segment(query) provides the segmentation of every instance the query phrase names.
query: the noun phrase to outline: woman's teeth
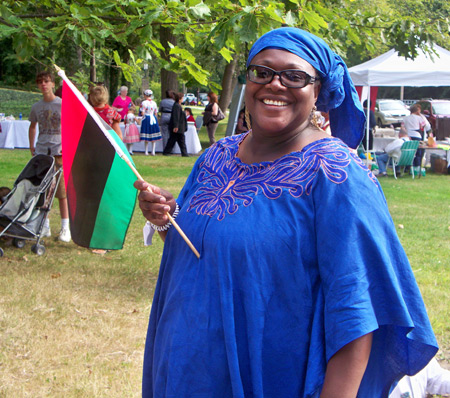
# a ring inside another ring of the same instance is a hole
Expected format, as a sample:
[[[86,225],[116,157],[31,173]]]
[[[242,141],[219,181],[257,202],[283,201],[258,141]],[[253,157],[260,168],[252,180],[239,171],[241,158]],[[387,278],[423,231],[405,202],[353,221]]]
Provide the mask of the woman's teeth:
[[[286,106],[287,104],[287,102],[281,101],[277,101],[268,99],[264,99],[263,102],[264,104],[278,106]]]

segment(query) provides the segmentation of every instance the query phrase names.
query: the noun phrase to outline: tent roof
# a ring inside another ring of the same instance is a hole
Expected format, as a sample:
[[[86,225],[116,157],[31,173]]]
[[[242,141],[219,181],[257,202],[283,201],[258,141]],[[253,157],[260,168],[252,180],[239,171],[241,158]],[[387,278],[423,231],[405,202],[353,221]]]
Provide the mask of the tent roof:
[[[352,80],[355,85],[362,86],[414,86],[418,87],[429,86],[450,86],[450,51],[434,44],[433,48],[437,54],[427,54],[420,50],[418,55],[414,60],[410,59],[406,59],[393,49],[378,57],[349,69]]]

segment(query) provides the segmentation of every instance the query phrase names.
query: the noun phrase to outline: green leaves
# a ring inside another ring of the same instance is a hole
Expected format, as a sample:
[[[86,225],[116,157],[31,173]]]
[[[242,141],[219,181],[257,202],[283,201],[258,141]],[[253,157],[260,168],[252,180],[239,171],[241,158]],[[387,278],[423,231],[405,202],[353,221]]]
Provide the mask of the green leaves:
[[[128,63],[124,63],[121,59],[119,53],[116,51],[113,52],[113,57],[116,65],[122,69],[122,72],[125,78],[129,82],[133,82],[133,76],[140,68],[143,63],[143,59],[135,59],[133,52],[128,49],[130,58]]]
[[[211,13],[210,9],[205,3],[201,2],[191,7],[190,6],[189,10],[193,15],[196,18],[204,18],[210,15]]]
[[[160,66],[176,72],[183,81],[195,80],[200,84],[210,84],[209,71],[232,60],[234,54],[238,55],[264,33],[283,24],[300,27],[325,38],[330,45],[342,54],[372,54],[384,46],[394,46],[403,54],[415,55],[417,47],[424,47],[428,41],[448,42],[450,7],[445,0],[434,0],[432,10],[421,3],[413,0],[398,0],[395,4],[382,0],[373,0],[369,3],[365,0],[147,0],[44,0],[37,2],[5,0],[0,3],[0,38],[12,38],[16,56],[22,60],[40,57],[48,48],[50,42],[56,55],[64,53],[69,48],[82,47],[87,54],[93,47],[105,49],[101,54],[102,62],[109,64],[114,60],[128,81],[140,73],[140,57],[157,59]],[[170,29],[174,39],[169,58],[162,60],[166,43],[162,43],[159,34],[161,26]],[[132,50],[122,62],[118,56],[124,47]]]
[[[224,57],[224,58],[227,62],[231,62],[231,61],[233,58],[233,54],[228,48],[224,47],[218,52]]]

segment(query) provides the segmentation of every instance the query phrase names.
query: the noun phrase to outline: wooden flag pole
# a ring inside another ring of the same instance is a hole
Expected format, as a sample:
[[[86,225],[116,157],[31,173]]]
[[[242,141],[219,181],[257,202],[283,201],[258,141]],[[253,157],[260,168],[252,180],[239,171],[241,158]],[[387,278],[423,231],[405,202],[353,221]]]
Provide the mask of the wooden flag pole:
[[[168,215],[169,220],[172,224],[177,230],[186,243],[197,257],[198,258],[200,258],[200,254],[186,235],[180,227],[176,222],[174,218],[171,216],[169,212],[167,212],[167,217]],[[127,157],[125,156],[124,160],[132,170],[136,176],[139,180],[144,182],[145,181],[137,170]],[[150,192],[152,192],[150,188],[146,188]]]
[[[120,147],[110,135],[102,123],[98,123],[99,126],[104,134],[108,139],[111,144],[115,149],[120,158],[126,162],[126,163],[140,181],[145,181],[135,167],[128,158]],[[56,65],[54,65],[55,69],[57,70],[58,74],[69,86],[77,97],[86,108],[93,118],[97,120],[99,116],[69,79],[66,76],[64,71]],[[186,235],[175,221],[171,215],[167,213],[169,219],[172,224],[177,230],[187,244],[198,258],[201,258],[199,253]],[[150,192],[152,191],[148,189]]]

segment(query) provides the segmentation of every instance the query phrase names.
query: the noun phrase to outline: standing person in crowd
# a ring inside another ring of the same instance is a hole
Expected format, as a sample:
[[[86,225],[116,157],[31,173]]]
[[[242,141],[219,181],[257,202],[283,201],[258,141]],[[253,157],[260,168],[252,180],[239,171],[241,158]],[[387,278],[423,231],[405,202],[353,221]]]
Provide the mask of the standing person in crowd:
[[[135,112],[135,108],[131,107],[125,119],[125,129],[123,142],[125,143],[130,154],[133,155],[133,149],[132,151],[133,143],[140,142],[140,134],[136,122]]]
[[[49,72],[41,72],[36,77],[36,83],[43,96],[43,99],[33,105],[30,113],[29,144],[31,155],[41,154],[53,156],[55,160],[55,165],[58,170],[62,167],[61,128],[61,107],[62,101],[60,97],[55,96],[54,91],[55,83],[53,74]],[[68,205],[65,187],[64,175],[62,174],[55,196],[58,197],[61,220],[61,228],[58,239],[64,242],[70,242],[71,236],[69,226],[69,218]],[[50,237],[51,233],[48,217],[44,223],[43,236]],[[36,127],[39,123],[39,133],[36,145]]]
[[[183,93],[176,93],[174,97],[175,101],[172,110],[171,117],[169,122],[169,126],[170,136],[167,144],[164,150],[163,155],[169,155],[172,151],[175,143],[178,143],[181,153],[183,157],[188,157],[187,149],[185,142],[185,133],[187,130],[187,120],[186,115],[182,109],[181,104],[183,97]]]
[[[196,163],[177,200],[167,190],[139,181],[134,184],[140,191],[139,204],[148,222],[146,230],[157,231],[165,242],[160,271],[153,301],[144,356],[143,397],[302,398],[387,398],[391,386],[405,374],[414,374],[426,365],[437,351],[437,345],[413,272],[399,240],[381,188],[376,178],[349,148],[357,148],[364,134],[365,117],[345,63],[322,39],[297,28],[279,28],[266,33],[253,45],[248,56],[245,101],[251,124],[249,132],[222,139],[203,153]],[[329,114],[333,138],[313,124],[312,116],[317,108]],[[196,257],[169,222],[167,213],[171,214],[201,254]]]
[[[141,104],[143,119],[141,123],[141,129],[140,136],[141,140],[145,141],[145,155],[148,155],[148,145],[150,141],[152,144],[152,156],[155,156],[156,145],[156,141],[161,140],[162,136],[160,130],[157,119],[157,115],[158,109],[156,102],[152,98],[153,94],[152,90],[148,89],[144,91],[145,100]]]
[[[411,140],[416,140],[420,141],[426,138],[426,133],[431,130],[431,126],[425,116],[421,114],[421,107],[419,104],[415,104],[410,107],[410,115],[404,117],[401,128],[406,131]],[[424,149],[418,149],[415,157],[413,163],[413,167],[421,167],[421,163],[424,153]]]
[[[209,102],[204,111],[203,123],[206,127],[208,134],[210,145],[212,145],[216,142],[215,137],[215,132],[219,123],[213,120],[213,116],[217,116],[219,108],[218,103],[218,98],[216,94],[211,92],[206,96]]]
[[[384,152],[375,152],[377,164],[379,169],[379,173],[376,177],[387,177],[387,163],[390,157],[397,161],[401,155],[401,148],[404,142],[409,141],[409,137],[405,131],[399,131],[399,138],[391,142],[385,147]]]
[[[373,148],[373,141],[374,137],[373,136],[374,130],[376,126],[376,121],[375,114],[373,110],[369,110],[369,121],[368,119],[369,127],[369,143],[368,150],[372,150]],[[366,125],[364,132],[365,130],[365,134],[362,141],[362,144],[365,150],[367,150],[367,127]],[[366,99],[363,104],[363,110],[367,116],[367,112],[368,102]]]
[[[128,93],[128,87],[124,86],[122,86],[121,85],[119,94],[114,100],[112,106],[113,107],[119,112],[122,121],[124,120],[127,114],[129,109],[133,104],[132,99],[127,95]]]
[[[190,107],[185,107],[184,111],[185,111],[186,116],[187,120],[187,122],[191,122],[195,123],[195,119],[193,115],[192,110]]]
[[[169,139],[170,135],[169,124],[171,116],[173,106],[175,102],[174,97],[175,94],[173,90],[166,90],[166,98],[162,99],[159,106],[160,120],[160,125],[162,136],[163,144],[163,148],[165,148]]]
[[[245,106],[244,108],[240,110],[238,116],[238,120],[235,129],[235,134],[241,134],[246,132],[249,130],[247,124],[245,120]]]
[[[113,108],[108,105],[109,98],[109,94],[107,88],[103,85],[97,85],[90,88],[88,101],[94,108],[94,109],[100,116],[116,133],[123,140],[122,132],[120,126],[121,115]]]

